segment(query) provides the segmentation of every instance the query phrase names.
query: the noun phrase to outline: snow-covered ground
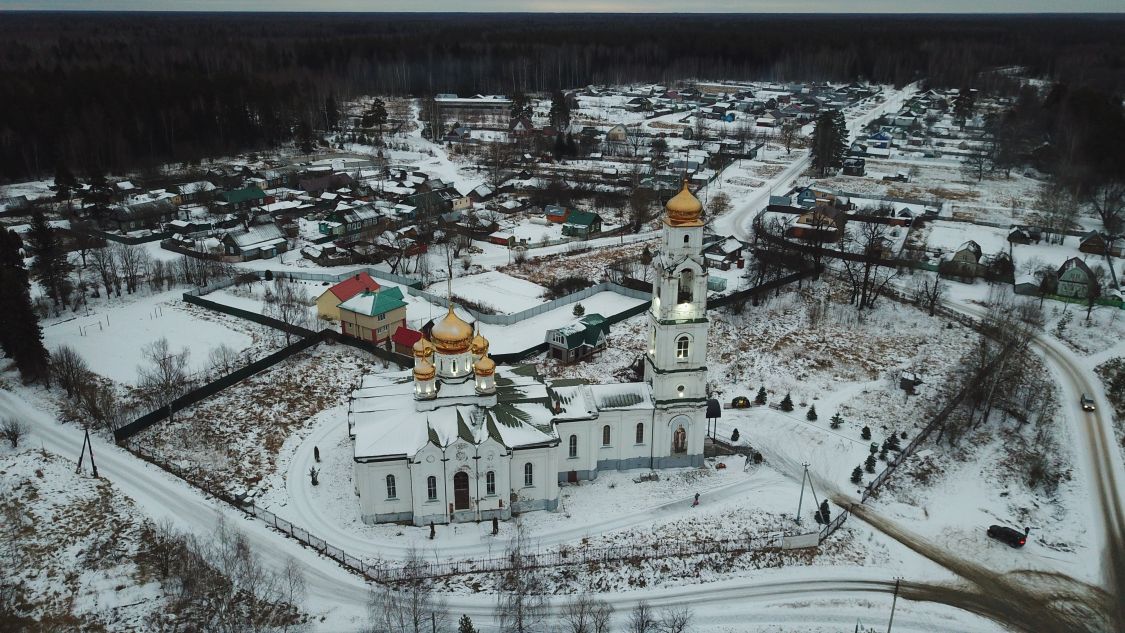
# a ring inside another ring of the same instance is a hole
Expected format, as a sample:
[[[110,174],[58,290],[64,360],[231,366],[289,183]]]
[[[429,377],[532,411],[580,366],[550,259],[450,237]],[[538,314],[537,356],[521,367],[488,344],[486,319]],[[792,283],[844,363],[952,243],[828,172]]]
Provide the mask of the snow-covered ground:
[[[121,383],[136,383],[137,367],[146,363],[143,348],[159,338],[167,338],[171,350],[189,349],[191,353],[189,360],[193,371],[206,370],[208,354],[212,348],[225,345],[237,351],[249,349],[268,334],[263,327],[185,303],[181,299],[184,289],[179,288],[154,294],[142,289],[137,295],[122,295],[121,299],[91,301],[88,312],[84,308],[77,314],[66,312],[60,317],[43,320],[44,342],[50,350],[64,344],[70,346],[84,358],[94,372]]]

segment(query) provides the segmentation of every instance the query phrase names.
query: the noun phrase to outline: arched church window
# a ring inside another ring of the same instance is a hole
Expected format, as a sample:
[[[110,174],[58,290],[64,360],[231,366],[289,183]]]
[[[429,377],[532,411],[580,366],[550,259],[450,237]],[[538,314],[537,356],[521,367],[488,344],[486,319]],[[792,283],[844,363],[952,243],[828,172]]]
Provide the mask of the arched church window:
[[[673,434],[673,439],[672,452],[675,454],[679,454],[686,453],[687,447],[686,432],[682,426],[679,426]]]
[[[427,498],[429,501],[433,501],[437,500],[437,484],[435,476],[428,476],[427,479]]]
[[[689,358],[690,346],[690,339],[687,335],[683,335],[676,339],[676,356],[677,360],[685,361]]]
[[[568,456],[571,458],[576,458],[578,450],[578,439],[576,435],[571,435],[569,439],[569,449]]]
[[[457,362],[455,359],[451,361],[451,373],[456,374],[457,372]]]
[[[524,464],[524,486],[529,487],[533,486],[533,464],[529,462]]]
[[[611,442],[611,430],[609,425],[604,425],[602,431],[602,446],[610,446]]]
[[[685,269],[680,273],[678,285],[677,303],[690,303],[693,299],[693,293],[692,289],[694,276],[692,270]]]
[[[396,480],[394,474],[388,474],[386,477],[386,481],[387,499],[394,499],[397,497]]]
[[[690,240],[690,236],[685,234],[683,239],[683,243],[686,245],[689,244]]]
[[[485,478],[486,480],[486,495],[495,495],[496,484],[495,479],[495,471],[488,471]]]
[[[635,440],[638,445],[644,443],[644,437],[645,433],[644,428],[645,428],[643,423],[637,423],[636,428],[636,438]]]

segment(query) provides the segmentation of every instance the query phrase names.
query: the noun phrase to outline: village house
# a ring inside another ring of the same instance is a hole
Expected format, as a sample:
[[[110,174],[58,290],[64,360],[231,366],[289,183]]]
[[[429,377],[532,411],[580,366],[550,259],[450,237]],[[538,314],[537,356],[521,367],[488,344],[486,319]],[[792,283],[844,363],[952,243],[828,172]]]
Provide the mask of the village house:
[[[743,250],[744,244],[736,238],[729,237],[718,240],[704,248],[704,256],[709,266],[723,270],[729,270],[734,266],[744,268]]]
[[[216,196],[216,200],[224,204],[227,211],[248,211],[265,203],[267,196],[262,190],[256,187],[249,187],[245,188],[221,192]]]
[[[389,341],[392,334],[405,324],[406,306],[400,287],[383,288],[375,292],[362,291],[338,305],[340,315],[341,333],[354,338],[379,344]]]
[[[971,283],[972,279],[980,275],[982,267],[981,263],[982,251],[980,245],[971,240],[963,244],[939,263],[939,273],[944,276],[956,278],[967,281]]]
[[[247,230],[243,229],[227,232],[221,239],[225,254],[240,261],[271,258],[287,250],[287,240],[279,227],[273,223]]]
[[[101,222],[102,226],[108,230],[116,230],[124,232],[146,229],[157,229],[162,225],[177,218],[178,209],[171,199],[158,200],[127,205],[116,205],[110,209]]]
[[[562,228],[563,235],[576,237],[587,238],[601,232],[602,220],[601,216],[594,212],[580,211],[576,210],[569,213]]]
[[[1115,246],[1113,237],[1099,231],[1094,230],[1089,232],[1080,239],[1079,250],[1084,253],[1099,255],[1109,254],[1113,256],[1120,256],[1120,249]]]
[[[801,213],[797,221],[786,230],[789,236],[795,238],[821,242],[837,242],[843,237],[846,220],[846,214],[842,210],[832,206],[820,205]]]
[[[1055,294],[1068,298],[1086,299],[1100,295],[1100,288],[1095,274],[1085,262],[1076,257],[1072,257],[1062,264],[1057,273],[1057,285]]]
[[[593,356],[606,348],[609,334],[609,325],[601,314],[592,313],[579,318],[575,323],[559,328],[546,330],[545,338],[548,346],[548,357],[568,364],[577,362]]]
[[[555,204],[554,204],[544,206],[544,215],[547,221],[558,224],[562,224],[566,222],[570,211],[565,207]]]
[[[412,354],[413,347],[423,336],[422,332],[411,329],[405,326],[401,326],[391,335],[391,340],[393,344],[393,351],[408,356]]]
[[[317,298],[316,302],[318,317],[325,320],[340,321],[339,305],[362,292],[377,292],[381,286],[366,272],[361,272],[347,278],[328,288]]]

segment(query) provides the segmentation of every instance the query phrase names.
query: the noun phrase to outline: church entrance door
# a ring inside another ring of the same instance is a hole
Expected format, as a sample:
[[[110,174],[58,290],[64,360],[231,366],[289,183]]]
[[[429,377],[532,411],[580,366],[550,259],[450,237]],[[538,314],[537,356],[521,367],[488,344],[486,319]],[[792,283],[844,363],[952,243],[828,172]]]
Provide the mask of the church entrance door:
[[[454,485],[455,510],[468,510],[471,506],[471,499],[469,487],[469,479],[467,473],[463,472],[459,472],[454,475],[453,481]]]

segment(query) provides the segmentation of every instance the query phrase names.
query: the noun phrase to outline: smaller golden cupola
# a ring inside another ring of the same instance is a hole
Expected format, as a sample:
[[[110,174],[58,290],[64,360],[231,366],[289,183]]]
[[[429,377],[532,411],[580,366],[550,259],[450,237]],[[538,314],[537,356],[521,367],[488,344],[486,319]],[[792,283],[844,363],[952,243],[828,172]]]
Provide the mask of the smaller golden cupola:
[[[414,369],[413,372],[415,380],[420,381],[426,381],[434,379],[436,372],[434,365],[427,359],[423,358]]]
[[[434,350],[434,346],[430,341],[423,337],[418,340],[413,346],[413,354],[415,358],[427,358],[432,357]]]
[[[480,358],[473,366],[474,372],[477,376],[490,376],[494,374],[496,366],[495,362],[490,357],[486,355]]]
[[[471,352],[474,357],[479,358],[487,355],[489,350],[489,341],[481,335],[478,328],[478,332],[472,341],[471,348]]]
[[[666,205],[665,223],[671,226],[682,227],[703,226],[701,219],[703,204],[689,191],[688,182],[685,178],[681,191],[671,198]]]

